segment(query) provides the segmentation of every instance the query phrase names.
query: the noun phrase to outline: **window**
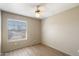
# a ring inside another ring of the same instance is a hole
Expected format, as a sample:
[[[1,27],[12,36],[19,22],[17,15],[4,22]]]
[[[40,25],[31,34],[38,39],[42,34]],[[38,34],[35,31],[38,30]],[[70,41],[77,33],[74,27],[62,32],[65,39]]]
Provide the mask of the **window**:
[[[18,20],[12,19],[8,19],[8,40],[21,40],[28,39],[26,38],[27,36],[26,34],[27,30],[27,25],[26,27],[27,22],[25,21]]]

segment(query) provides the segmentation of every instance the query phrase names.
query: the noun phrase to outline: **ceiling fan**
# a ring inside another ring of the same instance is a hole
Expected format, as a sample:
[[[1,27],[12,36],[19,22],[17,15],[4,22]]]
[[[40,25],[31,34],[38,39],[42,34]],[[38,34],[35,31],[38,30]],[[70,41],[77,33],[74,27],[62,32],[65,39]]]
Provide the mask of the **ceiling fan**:
[[[43,5],[37,5],[36,8],[35,13],[36,17],[40,17],[42,13],[43,10],[44,12],[44,8]]]
[[[39,8],[40,6],[41,5],[37,5],[36,8],[35,12],[36,16],[36,17],[40,17],[40,12],[41,12]]]

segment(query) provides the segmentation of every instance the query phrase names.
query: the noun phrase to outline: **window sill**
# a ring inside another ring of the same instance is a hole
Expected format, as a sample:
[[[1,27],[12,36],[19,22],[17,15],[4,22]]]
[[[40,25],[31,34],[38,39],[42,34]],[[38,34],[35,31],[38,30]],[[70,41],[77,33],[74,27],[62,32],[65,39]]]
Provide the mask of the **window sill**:
[[[19,39],[17,40],[10,40],[7,42],[12,42],[23,41],[28,40],[26,39]]]

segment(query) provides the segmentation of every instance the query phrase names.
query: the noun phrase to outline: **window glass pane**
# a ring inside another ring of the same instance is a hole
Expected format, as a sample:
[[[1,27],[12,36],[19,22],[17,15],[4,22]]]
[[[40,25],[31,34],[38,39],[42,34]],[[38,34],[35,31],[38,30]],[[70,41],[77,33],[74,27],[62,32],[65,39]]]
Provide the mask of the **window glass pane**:
[[[8,39],[11,40],[19,40],[26,39],[26,29],[27,25],[26,27],[26,21],[17,20],[19,21],[12,19],[8,19]]]

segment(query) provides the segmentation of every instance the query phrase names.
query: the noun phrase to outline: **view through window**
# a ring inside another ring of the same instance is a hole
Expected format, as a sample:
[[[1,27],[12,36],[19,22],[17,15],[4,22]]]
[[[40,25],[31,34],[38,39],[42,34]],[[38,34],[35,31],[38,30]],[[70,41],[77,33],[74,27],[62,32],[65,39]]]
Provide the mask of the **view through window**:
[[[26,27],[26,21],[17,20],[13,19],[8,19],[8,40],[19,40],[26,39],[26,29],[27,25]]]

